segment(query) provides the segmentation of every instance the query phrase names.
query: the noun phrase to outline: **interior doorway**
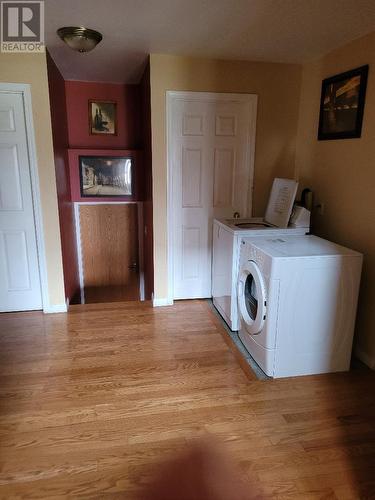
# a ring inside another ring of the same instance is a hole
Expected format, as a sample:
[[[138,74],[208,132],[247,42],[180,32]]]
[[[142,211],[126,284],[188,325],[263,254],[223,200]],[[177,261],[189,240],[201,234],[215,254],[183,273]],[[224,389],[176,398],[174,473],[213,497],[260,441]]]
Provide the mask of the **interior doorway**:
[[[197,92],[167,91],[167,100],[168,188],[168,275],[169,303],[176,299],[211,298],[212,226],[214,218],[232,218],[236,212],[243,217],[251,215],[257,103],[257,96],[253,94],[228,94]]]
[[[35,151],[30,86],[25,84],[0,83],[0,312],[23,311],[49,309],[48,300],[46,293],[47,287],[45,280],[45,259],[41,221],[41,212],[37,166]]]
[[[142,271],[143,267],[140,237],[139,227],[143,227],[140,220],[142,216],[141,210],[137,203],[83,203],[76,206],[77,237],[79,261],[81,292],[79,299],[80,303],[118,302],[144,299],[143,280]]]

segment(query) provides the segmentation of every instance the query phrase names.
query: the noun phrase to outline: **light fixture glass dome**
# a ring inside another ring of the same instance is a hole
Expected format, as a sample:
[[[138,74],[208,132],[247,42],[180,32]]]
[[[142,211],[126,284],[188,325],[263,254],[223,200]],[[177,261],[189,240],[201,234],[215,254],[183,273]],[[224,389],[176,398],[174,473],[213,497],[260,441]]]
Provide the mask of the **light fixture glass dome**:
[[[102,39],[102,35],[97,31],[90,29],[82,27],[64,27],[57,30],[58,36],[73,50],[80,52],[88,52],[95,48],[95,47]]]

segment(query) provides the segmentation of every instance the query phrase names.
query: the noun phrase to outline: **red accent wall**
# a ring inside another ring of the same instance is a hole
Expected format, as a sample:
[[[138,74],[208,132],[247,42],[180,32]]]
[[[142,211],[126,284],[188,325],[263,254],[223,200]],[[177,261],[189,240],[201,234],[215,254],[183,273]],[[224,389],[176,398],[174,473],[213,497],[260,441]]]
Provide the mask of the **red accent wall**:
[[[68,138],[70,148],[113,149],[138,149],[141,145],[140,100],[140,90],[138,85],[128,85],[92,82],[66,81],[65,86],[68,121]],[[89,100],[97,100],[117,101],[117,135],[90,135],[89,130]]]
[[[53,140],[59,216],[64,276],[65,294],[67,298],[72,299],[79,290],[79,278],[74,215],[74,210],[71,197],[69,165],[67,153],[68,141],[68,130],[64,80],[53,60],[47,52],[47,64],[49,87]]]
[[[153,213],[152,190],[152,159],[151,136],[151,100],[150,77],[150,66],[148,62],[140,83],[141,97],[142,132],[141,131],[143,154],[143,169],[144,179],[143,183],[144,189],[143,217],[144,229],[143,239],[145,294],[146,299],[151,299],[154,288],[154,271],[153,248]]]
[[[84,201],[104,202],[111,201],[143,201],[144,229],[144,259],[145,293],[146,299],[150,299],[153,291],[153,228],[152,195],[151,131],[150,84],[149,64],[147,66],[140,85],[128,85],[94,82],[64,81],[52,59],[48,56],[48,67],[53,135],[63,259],[66,296],[70,299],[79,291],[79,281],[73,201]],[[112,156],[131,155],[135,160],[135,191],[133,197],[82,198],[80,192],[79,155],[93,155]],[[90,135],[89,130],[89,100],[117,101],[117,135]]]
[[[76,202],[80,201],[87,202],[105,203],[109,201],[139,201],[143,199],[143,181],[144,177],[143,173],[142,156],[142,152],[138,150],[139,151],[124,149],[111,150],[103,149],[69,149],[68,153],[70,170],[70,181],[71,197],[72,201]],[[106,156],[110,157],[119,156],[128,156],[134,159],[133,178],[134,195],[130,196],[102,197],[82,197],[80,190],[79,156]]]

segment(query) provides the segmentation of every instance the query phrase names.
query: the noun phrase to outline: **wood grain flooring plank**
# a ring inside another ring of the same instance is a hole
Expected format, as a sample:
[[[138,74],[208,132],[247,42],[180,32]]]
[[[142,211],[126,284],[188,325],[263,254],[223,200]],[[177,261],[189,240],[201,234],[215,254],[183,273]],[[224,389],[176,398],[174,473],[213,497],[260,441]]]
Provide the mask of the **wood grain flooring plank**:
[[[245,362],[241,359],[219,320],[205,301],[179,301],[173,306],[153,309],[150,303],[122,302],[73,306],[67,314],[45,315],[37,312],[0,315],[0,499],[117,499],[138,500],[170,470],[181,477],[181,485],[190,468],[177,466],[182,455],[200,449],[208,465],[200,469],[218,480],[227,475],[230,482],[234,469],[243,483],[263,499],[375,499],[375,429],[374,372],[358,368],[348,373],[259,381]],[[222,452],[229,465],[220,467]],[[198,481],[198,476],[193,474],[191,481]]]

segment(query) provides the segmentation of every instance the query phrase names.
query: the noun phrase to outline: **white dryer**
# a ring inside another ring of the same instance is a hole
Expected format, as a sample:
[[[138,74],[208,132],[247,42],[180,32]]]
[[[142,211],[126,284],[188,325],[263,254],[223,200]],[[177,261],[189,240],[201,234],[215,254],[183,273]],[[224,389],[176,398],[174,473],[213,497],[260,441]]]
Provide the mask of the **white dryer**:
[[[265,235],[273,236],[282,235],[303,235],[309,232],[309,217],[304,219],[302,225],[288,225],[298,185],[295,180],[275,178],[273,184],[265,216],[264,218],[235,219],[215,219],[213,226],[213,250],[212,273],[212,296],[214,305],[232,331],[237,331],[239,327],[239,321],[237,303],[237,284],[240,246],[241,238],[246,237],[257,237]]]
[[[314,236],[279,236],[275,237],[243,239],[241,243],[238,285],[238,300],[240,319],[239,337],[250,354],[267,375],[276,378],[281,377],[314,374],[349,370],[362,263],[362,254]]]

